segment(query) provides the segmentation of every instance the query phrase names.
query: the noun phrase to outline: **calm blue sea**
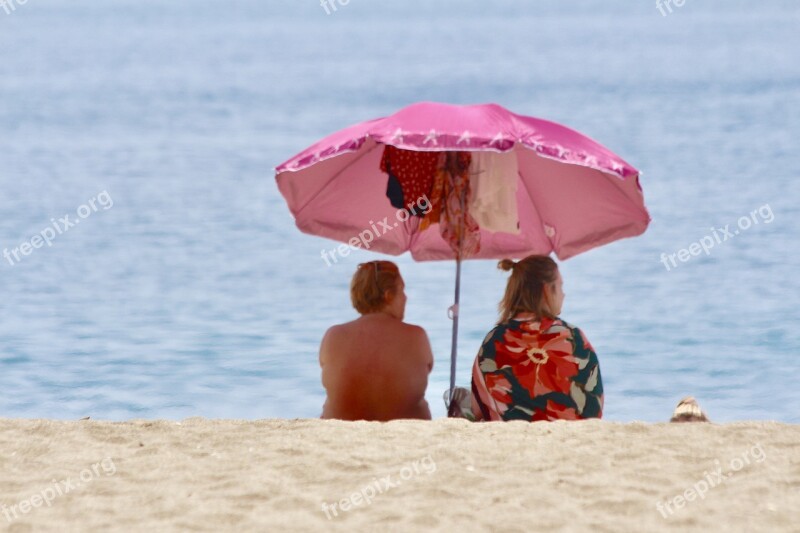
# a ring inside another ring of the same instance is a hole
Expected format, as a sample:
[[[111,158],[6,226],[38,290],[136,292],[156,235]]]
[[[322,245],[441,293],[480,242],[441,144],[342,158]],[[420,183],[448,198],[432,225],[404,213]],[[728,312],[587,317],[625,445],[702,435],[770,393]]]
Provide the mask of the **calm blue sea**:
[[[96,418],[101,419],[212,417],[318,417],[323,397],[316,352],[326,327],[356,317],[349,304],[348,283],[357,263],[377,257],[361,251],[328,268],[319,253],[335,243],[299,233],[274,183],[273,168],[324,135],[355,122],[385,115],[419,100],[471,103],[497,102],[517,112],[562,122],[595,138],[639,168],[653,223],[644,235],[583,254],[561,264],[567,297],[563,317],[582,328],[599,353],[606,392],[606,419],[663,421],[683,394],[693,394],[714,420],[768,419],[800,423],[800,222],[800,31],[800,4],[792,1],[690,0],[663,16],[652,1],[490,2],[455,0],[385,2],[332,0],[327,13],[317,0],[181,1],[7,0],[0,13],[0,251],[19,249],[19,260],[0,256],[0,417]],[[454,264],[418,263],[399,257],[408,292],[407,320],[426,327],[437,356],[428,395],[435,417],[445,414],[441,397],[447,386]],[[473,261],[464,266],[458,382],[468,384],[470,364],[486,331],[492,327],[506,277],[492,261]],[[668,270],[660,260],[728,226],[734,237]],[[32,236],[45,232],[51,245]]]

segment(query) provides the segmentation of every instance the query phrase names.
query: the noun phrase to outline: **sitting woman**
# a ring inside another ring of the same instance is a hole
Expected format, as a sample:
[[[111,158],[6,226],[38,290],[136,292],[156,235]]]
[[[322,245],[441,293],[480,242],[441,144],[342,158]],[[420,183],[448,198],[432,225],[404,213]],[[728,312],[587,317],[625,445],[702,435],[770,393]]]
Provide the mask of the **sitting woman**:
[[[602,418],[603,392],[597,356],[582,331],[558,318],[564,298],[561,277],[556,263],[547,256],[530,256],[518,262],[505,259],[499,263],[499,269],[512,271],[504,296],[500,304],[501,319],[485,338],[474,363],[472,375],[472,411],[478,420],[518,420],[537,421],[541,420]]]
[[[322,383],[328,394],[321,418],[382,421],[407,418],[428,420],[432,417],[425,397],[428,377],[433,365],[432,351],[426,332],[420,327],[403,322],[406,301],[404,282],[396,265],[388,260],[360,264],[351,281],[351,302],[361,316],[356,320],[329,328],[322,341],[320,351],[320,363],[322,370]]]

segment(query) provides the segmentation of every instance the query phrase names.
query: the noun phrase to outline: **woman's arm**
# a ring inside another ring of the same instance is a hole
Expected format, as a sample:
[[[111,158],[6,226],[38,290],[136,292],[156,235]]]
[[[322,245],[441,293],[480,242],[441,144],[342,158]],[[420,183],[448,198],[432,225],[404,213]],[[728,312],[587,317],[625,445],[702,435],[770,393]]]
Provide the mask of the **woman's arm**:
[[[419,343],[420,348],[419,349],[423,359],[425,361],[429,375],[432,370],[434,361],[432,352],[432,348],[427,334],[423,328],[419,328],[420,332]]]
[[[604,402],[603,388],[598,358],[591,344],[579,328],[573,328],[574,356],[579,360],[580,370],[573,380],[579,389],[573,396],[580,408],[582,402],[581,418],[602,418],[602,414]]]
[[[431,344],[424,328],[410,324],[411,330],[411,335],[407,345],[411,348],[410,352],[413,353],[414,363],[414,374],[410,379],[409,384],[413,390],[418,392],[420,398],[415,418],[426,420],[431,420],[432,417],[428,403],[425,399],[428,383],[428,376],[432,370],[434,361]]]

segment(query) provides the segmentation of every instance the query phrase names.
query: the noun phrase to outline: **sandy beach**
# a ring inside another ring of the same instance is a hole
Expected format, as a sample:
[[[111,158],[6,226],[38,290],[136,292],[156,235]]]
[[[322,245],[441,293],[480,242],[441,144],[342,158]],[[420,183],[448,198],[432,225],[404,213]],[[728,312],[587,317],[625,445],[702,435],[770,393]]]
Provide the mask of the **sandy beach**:
[[[0,420],[0,529],[11,531],[349,531],[368,531],[377,526],[393,531],[542,531],[546,530],[649,531],[798,531],[797,508],[800,503],[800,427],[773,422],[746,422],[727,424],[666,424],[583,422],[473,424],[462,420],[404,421],[384,423],[325,421],[312,419],[243,421],[194,418],[179,422],[137,420],[120,423],[94,421]]]

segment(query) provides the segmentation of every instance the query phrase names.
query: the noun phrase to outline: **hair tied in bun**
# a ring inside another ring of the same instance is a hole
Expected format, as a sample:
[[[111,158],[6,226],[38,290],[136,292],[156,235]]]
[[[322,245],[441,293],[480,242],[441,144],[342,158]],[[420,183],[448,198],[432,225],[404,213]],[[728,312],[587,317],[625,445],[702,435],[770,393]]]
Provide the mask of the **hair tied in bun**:
[[[509,271],[513,270],[517,263],[516,263],[511,259],[505,258],[507,259],[502,259],[498,264],[498,268],[504,271]]]

